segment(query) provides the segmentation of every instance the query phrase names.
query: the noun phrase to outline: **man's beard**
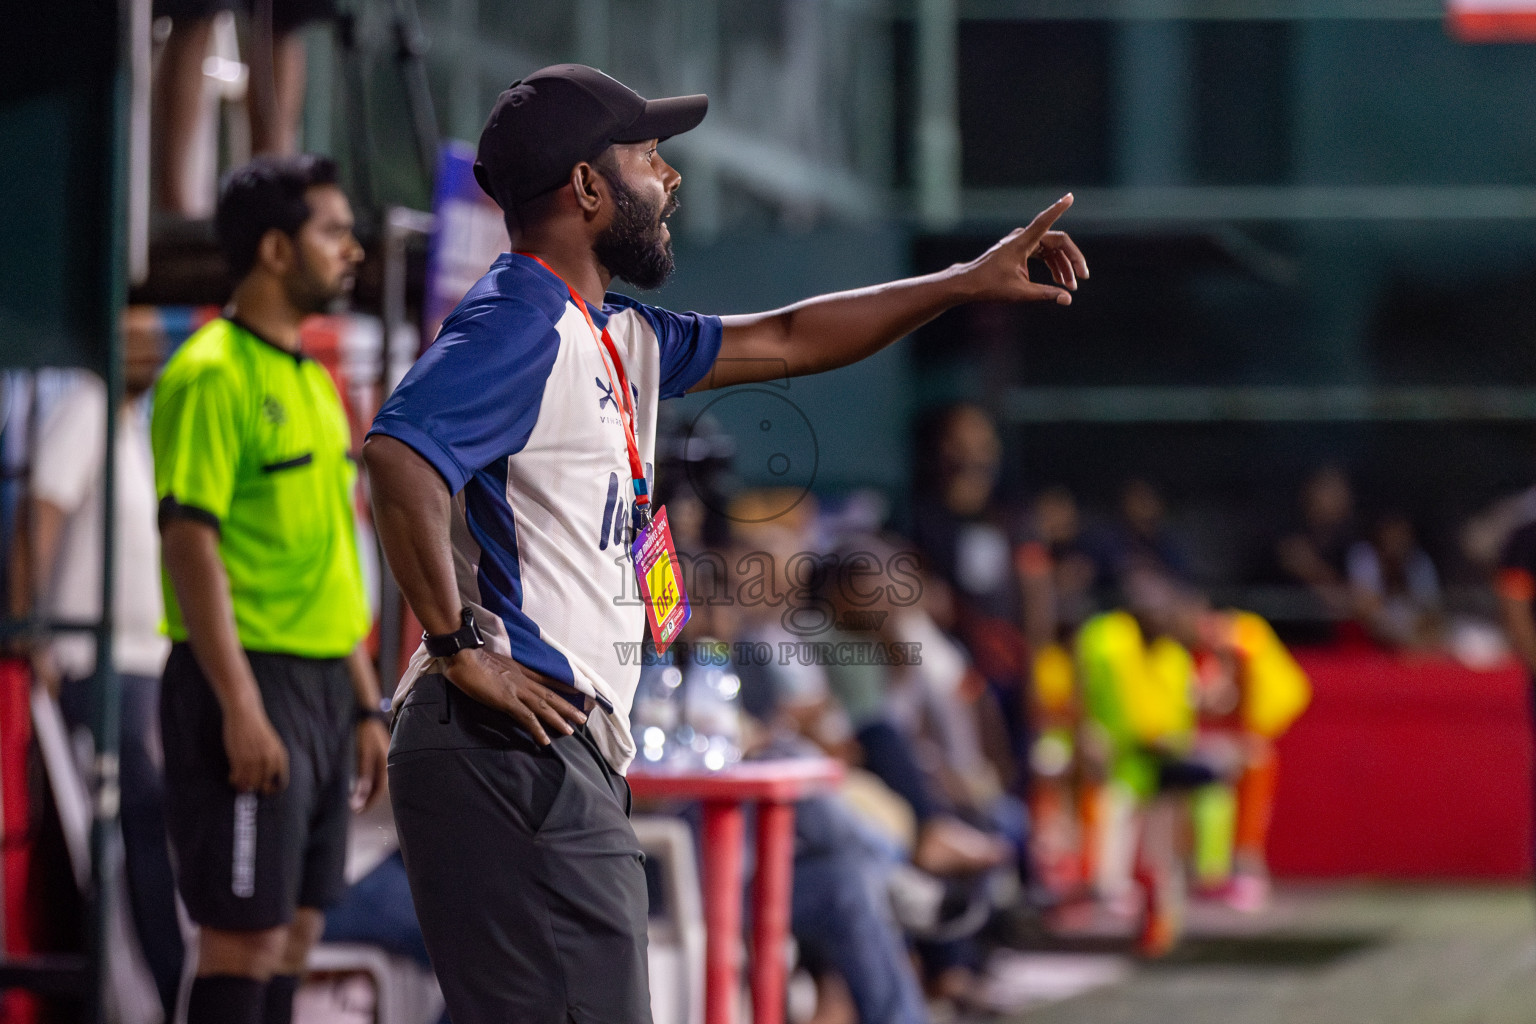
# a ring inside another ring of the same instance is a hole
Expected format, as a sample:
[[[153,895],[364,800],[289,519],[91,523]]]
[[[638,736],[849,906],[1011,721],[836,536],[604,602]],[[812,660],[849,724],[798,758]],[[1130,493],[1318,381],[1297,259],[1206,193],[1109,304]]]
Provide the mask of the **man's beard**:
[[[328,313],[336,310],[351,288],[350,275],[335,283],[325,281],[313,270],[295,245],[296,268],[284,285],[286,296],[291,305],[302,314],[309,315]]]
[[[612,192],[615,210],[610,226],[594,241],[593,251],[605,268],[614,276],[642,289],[656,289],[665,282],[675,267],[670,242],[662,239],[660,221],[678,208],[675,194],[658,206],[647,204],[637,192],[616,175],[605,175]]]

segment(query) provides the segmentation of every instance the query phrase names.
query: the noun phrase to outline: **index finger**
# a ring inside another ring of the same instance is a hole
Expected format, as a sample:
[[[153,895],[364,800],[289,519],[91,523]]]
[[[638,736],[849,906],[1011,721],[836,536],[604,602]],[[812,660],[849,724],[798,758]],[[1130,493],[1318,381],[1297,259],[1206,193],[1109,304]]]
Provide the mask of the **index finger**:
[[[1031,249],[1038,244],[1060,216],[1073,205],[1074,195],[1069,192],[1035,217],[1023,232],[1021,238]]]

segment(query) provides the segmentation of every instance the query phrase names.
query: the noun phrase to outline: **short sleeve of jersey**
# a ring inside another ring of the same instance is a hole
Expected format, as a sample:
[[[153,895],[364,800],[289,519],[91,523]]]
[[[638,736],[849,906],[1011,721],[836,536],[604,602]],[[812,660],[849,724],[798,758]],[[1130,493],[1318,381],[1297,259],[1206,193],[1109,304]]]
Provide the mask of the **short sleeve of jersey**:
[[[445,322],[436,340],[415,364],[379,410],[369,433],[387,435],[407,444],[434,467],[455,495],[477,471],[522,449],[537,422],[545,385],[559,350],[559,335],[546,313],[524,302],[495,295],[461,305]]]
[[[1497,589],[1501,597],[1528,602],[1536,600],[1536,522],[1518,528],[1509,538],[1500,557],[1496,582]]]
[[[152,413],[151,432],[157,494],[163,511],[169,509],[219,524],[228,516],[240,467],[245,400],[238,375],[225,367],[210,367],[157,389]]]
[[[608,301],[619,299],[622,304],[632,306],[646,318],[657,336],[660,352],[660,377],[659,398],[666,399],[681,397],[706,376],[714,365],[720,350],[723,328],[719,317],[691,312],[677,313],[611,295]]]

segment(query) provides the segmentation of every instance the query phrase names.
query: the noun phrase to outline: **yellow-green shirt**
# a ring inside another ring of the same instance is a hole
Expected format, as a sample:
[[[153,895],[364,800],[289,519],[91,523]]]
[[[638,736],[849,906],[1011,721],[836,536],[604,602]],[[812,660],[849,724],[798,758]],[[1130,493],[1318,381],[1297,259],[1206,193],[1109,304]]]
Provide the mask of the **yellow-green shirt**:
[[[335,388],[323,366],[266,342],[236,322],[218,318],[194,334],[168,362],[155,393],[151,429],[161,520],[186,515],[219,529],[219,553],[228,577],[239,639],[245,649],[320,658],[346,656],[367,633],[371,624],[358,553],[352,502],[356,470],[349,452],[351,431]],[[168,574],[161,573],[170,638],[185,641],[187,630]]]
[[[1077,638],[1077,656],[1087,714],[1110,744],[1112,775],[1141,796],[1149,796],[1157,787],[1156,751],[1171,752],[1187,745],[1193,737],[1196,716],[1193,699],[1194,661],[1188,650],[1170,637],[1156,637],[1148,644],[1136,619],[1126,611],[1111,611],[1095,616],[1082,625]]]

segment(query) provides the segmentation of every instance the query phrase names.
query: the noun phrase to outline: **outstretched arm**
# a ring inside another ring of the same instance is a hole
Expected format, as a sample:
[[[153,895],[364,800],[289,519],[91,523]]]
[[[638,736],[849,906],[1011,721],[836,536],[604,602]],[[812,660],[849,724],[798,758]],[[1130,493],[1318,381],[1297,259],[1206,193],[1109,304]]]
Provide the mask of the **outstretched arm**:
[[[975,260],[936,273],[857,290],[814,297],[776,311],[723,317],[724,330],[720,352],[712,369],[693,391],[822,372],[861,360],[955,306],[974,301],[1053,301],[1067,306],[1078,279],[1090,276],[1082,253],[1065,233],[1051,230],[1054,223],[1074,202],[1070,193],[1037,216],[1028,227],[1016,229]],[[1030,281],[1027,264],[1032,257],[1044,261],[1057,286]]]

